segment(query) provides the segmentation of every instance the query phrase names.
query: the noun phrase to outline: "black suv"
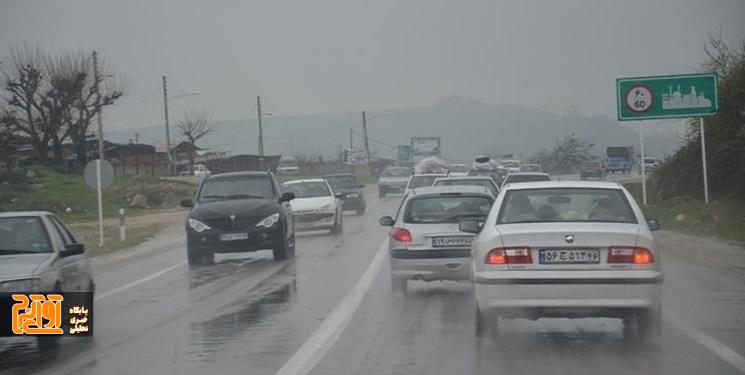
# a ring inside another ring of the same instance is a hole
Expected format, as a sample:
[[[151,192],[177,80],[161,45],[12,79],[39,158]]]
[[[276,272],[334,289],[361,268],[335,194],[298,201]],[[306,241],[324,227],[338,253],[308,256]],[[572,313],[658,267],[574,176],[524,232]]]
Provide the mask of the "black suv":
[[[334,174],[324,176],[324,178],[331,187],[335,194],[340,193],[341,195],[343,210],[355,210],[358,215],[363,215],[367,206],[363,189],[364,185],[360,184],[356,176],[351,174]]]
[[[282,194],[280,186],[271,172],[237,172],[213,175],[203,180],[194,199],[186,199],[181,202],[181,206],[191,208],[186,223],[187,245],[187,256],[189,264],[210,264],[214,262],[214,253],[243,252],[272,249],[274,260],[282,260],[294,255],[295,249],[294,227],[289,203],[295,196],[291,193]]]

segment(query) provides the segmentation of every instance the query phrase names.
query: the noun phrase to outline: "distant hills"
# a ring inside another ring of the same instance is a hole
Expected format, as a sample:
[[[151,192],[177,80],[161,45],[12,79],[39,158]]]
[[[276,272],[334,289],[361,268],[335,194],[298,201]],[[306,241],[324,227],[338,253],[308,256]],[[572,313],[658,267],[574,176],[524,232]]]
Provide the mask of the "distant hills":
[[[507,105],[490,105],[477,101],[453,97],[438,101],[435,105],[368,112],[368,129],[371,150],[375,155],[392,158],[396,156],[396,144],[408,144],[411,136],[442,136],[444,157],[454,160],[469,161],[477,154],[489,154],[498,155],[512,153],[529,157],[542,148],[549,148],[569,134],[574,133],[594,144],[593,151],[602,156],[607,145],[632,145],[639,153],[639,139],[637,129],[617,123],[616,119],[603,116],[585,116],[578,114],[559,114]],[[353,141],[356,149],[362,147],[361,113],[337,113],[294,116],[265,117],[263,124],[266,154],[293,154],[297,156],[335,158],[338,146],[349,147],[350,127],[354,129]],[[197,145],[217,151],[225,151],[232,154],[257,153],[258,138],[257,119],[214,121],[215,131]],[[678,123],[651,123],[644,123],[647,154],[659,157],[672,153],[680,146],[683,127]],[[127,142],[138,134],[141,143],[164,143],[163,125],[135,129],[110,131],[107,137],[116,142]],[[171,131],[174,143],[179,140],[175,126]]]

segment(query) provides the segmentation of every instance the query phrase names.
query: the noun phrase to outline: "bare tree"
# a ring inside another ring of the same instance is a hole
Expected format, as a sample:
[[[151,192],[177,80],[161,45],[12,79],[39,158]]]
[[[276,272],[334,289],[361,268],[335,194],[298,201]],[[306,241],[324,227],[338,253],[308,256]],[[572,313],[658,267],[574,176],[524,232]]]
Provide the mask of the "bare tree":
[[[188,143],[195,149],[197,147],[196,142],[213,131],[215,131],[210,122],[210,117],[203,111],[192,111],[187,113],[180,119],[176,121],[176,126],[179,130],[181,136],[185,138]],[[189,153],[190,170],[193,174],[194,168],[195,153],[192,149]]]
[[[0,156],[5,164],[8,174],[12,174],[15,158],[17,155],[17,144],[19,139],[17,129],[17,121],[15,116],[7,109],[2,109],[0,112]]]

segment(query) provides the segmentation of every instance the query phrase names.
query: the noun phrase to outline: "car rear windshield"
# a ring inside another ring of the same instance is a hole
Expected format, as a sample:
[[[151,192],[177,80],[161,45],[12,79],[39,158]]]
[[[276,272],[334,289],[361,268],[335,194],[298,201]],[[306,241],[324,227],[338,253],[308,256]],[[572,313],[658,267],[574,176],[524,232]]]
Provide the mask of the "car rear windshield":
[[[521,171],[530,172],[539,172],[541,171],[541,167],[537,165],[524,165],[520,167]]]
[[[630,205],[622,191],[618,189],[584,188],[547,188],[545,189],[528,189],[512,190],[507,192],[499,211],[497,224],[514,223],[559,222],[604,222],[637,223],[636,219]]]
[[[382,172],[381,176],[388,177],[406,177],[411,175],[411,171],[407,169],[403,168],[399,168],[401,169],[387,169]]]
[[[413,189],[422,187],[431,186],[432,186],[433,182],[438,178],[444,177],[446,176],[414,176],[411,181],[409,185],[409,189]]]
[[[330,176],[325,178],[333,190],[334,189],[356,189],[360,186],[355,176]]]
[[[527,182],[546,181],[550,181],[550,177],[546,175],[511,175],[507,177],[506,183],[514,183]]]
[[[489,189],[494,193],[496,193],[496,190],[494,186],[489,180],[479,179],[465,180],[467,179],[454,179],[452,180],[448,179],[440,180],[435,183],[435,186],[476,186],[485,187]]]
[[[8,218],[0,218],[0,255],[15,253],[43,253],[52,251],[46,231],[41,220],[37,217],[10,217]]]
[[[255,198],[270,198],[274,197],[274,192],[272,180],[268,175],[259,175],[255,176],[236,176],[213,178],[206,180],[200,191],[199,200],[204,201],[232,199]]]
[[[468,172],[469,170],[466,166],[462,165],[452,165],[448,167],[449,171],[452,172],[461,173]]]
[[[296,198],[309,198],[330,196],[331,194],[328,188],[328,185],[324,182],[318,181],[316,182],[310,182],[288,183],[284,183],[284,191],[294,193]]]
[[[442,195],[440,196],[434,196],[415,198],[408,201],[404,214],[404,222],[414,224],[437,223],[458,223],[461,219],[471,217],[479,218],[487,216],[491,206],[492,200],[484,196],[450,195]]]

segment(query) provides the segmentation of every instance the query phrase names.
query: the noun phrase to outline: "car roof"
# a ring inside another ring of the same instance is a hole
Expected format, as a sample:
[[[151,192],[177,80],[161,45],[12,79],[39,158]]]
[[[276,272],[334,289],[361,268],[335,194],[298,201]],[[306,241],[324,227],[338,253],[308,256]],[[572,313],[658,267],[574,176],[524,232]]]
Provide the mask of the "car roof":
[[[477,180],[492,181],[494,180],[490,177],[481,175],[465,176],[453,176],[449,175],[446,177],[442,177],[435,180],[435,182],[443,180]]]
[[[540,164],[534,163],[525,163],[520,166],[540,166]]]
[[[411,191],[411,196],[439,195],[445,193],[457,193],[472,194],[487,195],[493,197],[492,192],[487,187],[459,185],[451,185],[447,186],[430,186],[413,189]]]
[[[284,182],[283,184],[291,184],[302,183],[321,182],[326,182],[326,180],[322,178],[314,178],[312,179],[304,179],[292,180]]]
[[[336,177],[352,177],[357,178],[357,176],[353,174],[327,174],[329,175],[324,175],[323,178]]]
[[[232,172],[212,174],[208,179],[223,178],[229,177],[250,176],[269,176],[271,172],[265,171],[244,171],[240,172]]]
[[[46,211],[15,211],[11,212],[0,212],[0,218],[26,217],[32,216],[37,217],[47,215],[53,215],[53,213]]]
[[[549,174],[541,172],[513,172],[515,173],[510,173],[508,177],[509,179],[509,176],[545,176],[550,177]]]
[[[449,175],[445,173],[423,173],[421,174],[416,174],[412,175],[412,177],[416,177],[420,176],[425,177],[431,176],[432,177],[445,177]]]
[[[557,188],[587,188],[610,189],[619,189],[622,187],[619,183],[604,181],[591,181],[569,180],[563,181],[549,181],[527,182],[523,182],[512,184],[508,184],[503,187],[503,190],[515,190],[534,189]]]

